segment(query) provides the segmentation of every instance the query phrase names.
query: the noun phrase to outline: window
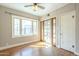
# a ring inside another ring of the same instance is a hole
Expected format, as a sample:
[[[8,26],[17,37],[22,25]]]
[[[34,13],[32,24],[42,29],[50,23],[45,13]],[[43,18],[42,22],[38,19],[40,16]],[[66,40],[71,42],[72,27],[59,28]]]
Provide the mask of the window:
[[[32,35],[32,21],[26,20],[22,20],[22,35]]]
[[[38,21],[36,20],[31,19],[27,18],[19,17],[15,16],[17,17],[13,16],[12,19],[13,23],[12,21],[12,37],[18,37],[32,35],[37,35],[38,31]]]
[[[14,36],[20,36],[20,20],[17,18],[13,18],[13,32]]]
[[[37,34],[38,28],[38,21],[33,21],[33,34]]]

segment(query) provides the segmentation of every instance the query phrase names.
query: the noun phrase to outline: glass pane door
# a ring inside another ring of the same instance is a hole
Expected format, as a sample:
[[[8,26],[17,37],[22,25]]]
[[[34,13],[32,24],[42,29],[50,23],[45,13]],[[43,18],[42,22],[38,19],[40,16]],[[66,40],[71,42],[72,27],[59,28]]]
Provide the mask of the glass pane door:
[[[49,44],[51,44],[52,40],[51,42],[51,20],[48,20],[44,21],[44,41]]]

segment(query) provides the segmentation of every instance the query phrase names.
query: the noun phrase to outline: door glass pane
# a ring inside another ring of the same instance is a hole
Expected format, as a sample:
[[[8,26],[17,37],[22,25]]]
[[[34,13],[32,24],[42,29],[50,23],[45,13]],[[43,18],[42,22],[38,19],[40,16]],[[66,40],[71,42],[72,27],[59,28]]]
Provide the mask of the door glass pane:
[[[51,44],[52,40],[51,42],[51,21],[49,20],[45,21],[44,22],[44,39],[46,43]]]

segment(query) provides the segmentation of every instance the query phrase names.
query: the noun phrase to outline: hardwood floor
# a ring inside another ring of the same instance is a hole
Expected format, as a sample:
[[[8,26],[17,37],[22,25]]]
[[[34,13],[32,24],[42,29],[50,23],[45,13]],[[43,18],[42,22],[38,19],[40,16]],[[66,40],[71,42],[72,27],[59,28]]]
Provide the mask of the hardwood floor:
[[[43,42],[36,42],[38,43],[33,43],[30,45],[24,45],[12,48],[6,49],[7,50],[0,51],[0,55],[3,56],[76,56],[74,53],[67,51],[63,49],[60,49],[50,45]]]

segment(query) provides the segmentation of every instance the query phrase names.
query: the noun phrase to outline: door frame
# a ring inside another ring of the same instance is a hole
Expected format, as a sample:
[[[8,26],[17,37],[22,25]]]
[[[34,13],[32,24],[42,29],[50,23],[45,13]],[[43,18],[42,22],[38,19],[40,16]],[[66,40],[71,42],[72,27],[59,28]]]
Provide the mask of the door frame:
[[[54,18],[55,20],[55,22],[56,22],[56,17],[52,18],[51,22],[51,26],[52,34],[52,45],[55,46],[56,47],[56,42],[55,43],[55,45],[53,43],[53,20]],[[56,41],[56,24],[57,23],[55,23],[55,41]]]
[[[51,38],[50,36],[51,41],[51,45],[52,45],[52,34],[51,25],[50,23],[50,31],[51,35],[50,33]],[[45,29],[44,31],[44,22],[43,24],[43,35],[44,37],[45,36],[44,33]],[[50,21],[51,24],[51,20],[52,19],[47,19],[49,20],[45,20],[42,22],[49,21]],[[45,38],[43,37],[44,38],[43,40],[45,40]],[[45,42],[46,41],[44,41],[44,42]]]
[[[56,17],[54,17],[52,18],[51,18],[47,20],[41,21],[43,22],[42,27],[43,25],[43,37],[42,35],[43,39],[44,42],[44,23],[45,21],[49,21],[50,19],[51,26],[50,24],[51,30],[51,45],[53,45],[53,19],[55,19],[56,22]],[[56,25],[55,23],[55,27],[56,29]],[[56,33],[56,32],[55,31],[55,33]],[[55,44],[55,46],[56,46],[56,45]]]
[[[73,14],[75,16],[75,11],[72,11],[62,14],[60,17],[67,14],[67,13],[71,13],[71,17],[73,17]],[[60,45],[62,46],[62,27],[61,27],[61,33],[60,32],[61,42],[60,42]],[[74,52],[75,51],[75,47],[76,47],[75,43],[74,44],[75,45],[74,50],[70,52]],[[75,21],[75,17],[74,17],[74,21]],[[60,21],[61,21],[62,19]],[[61,25],[61,26],[63,26]],[[74,40],[75,41],[75,39]],[[61,47],[61,48],[63,48]],[[60,23],[61,24],[61,23]],[[75,25],[74,25],[75,26]],[[75,28],[75,27],[74,28]],[[64,48],[63,49],[64,49]]]

